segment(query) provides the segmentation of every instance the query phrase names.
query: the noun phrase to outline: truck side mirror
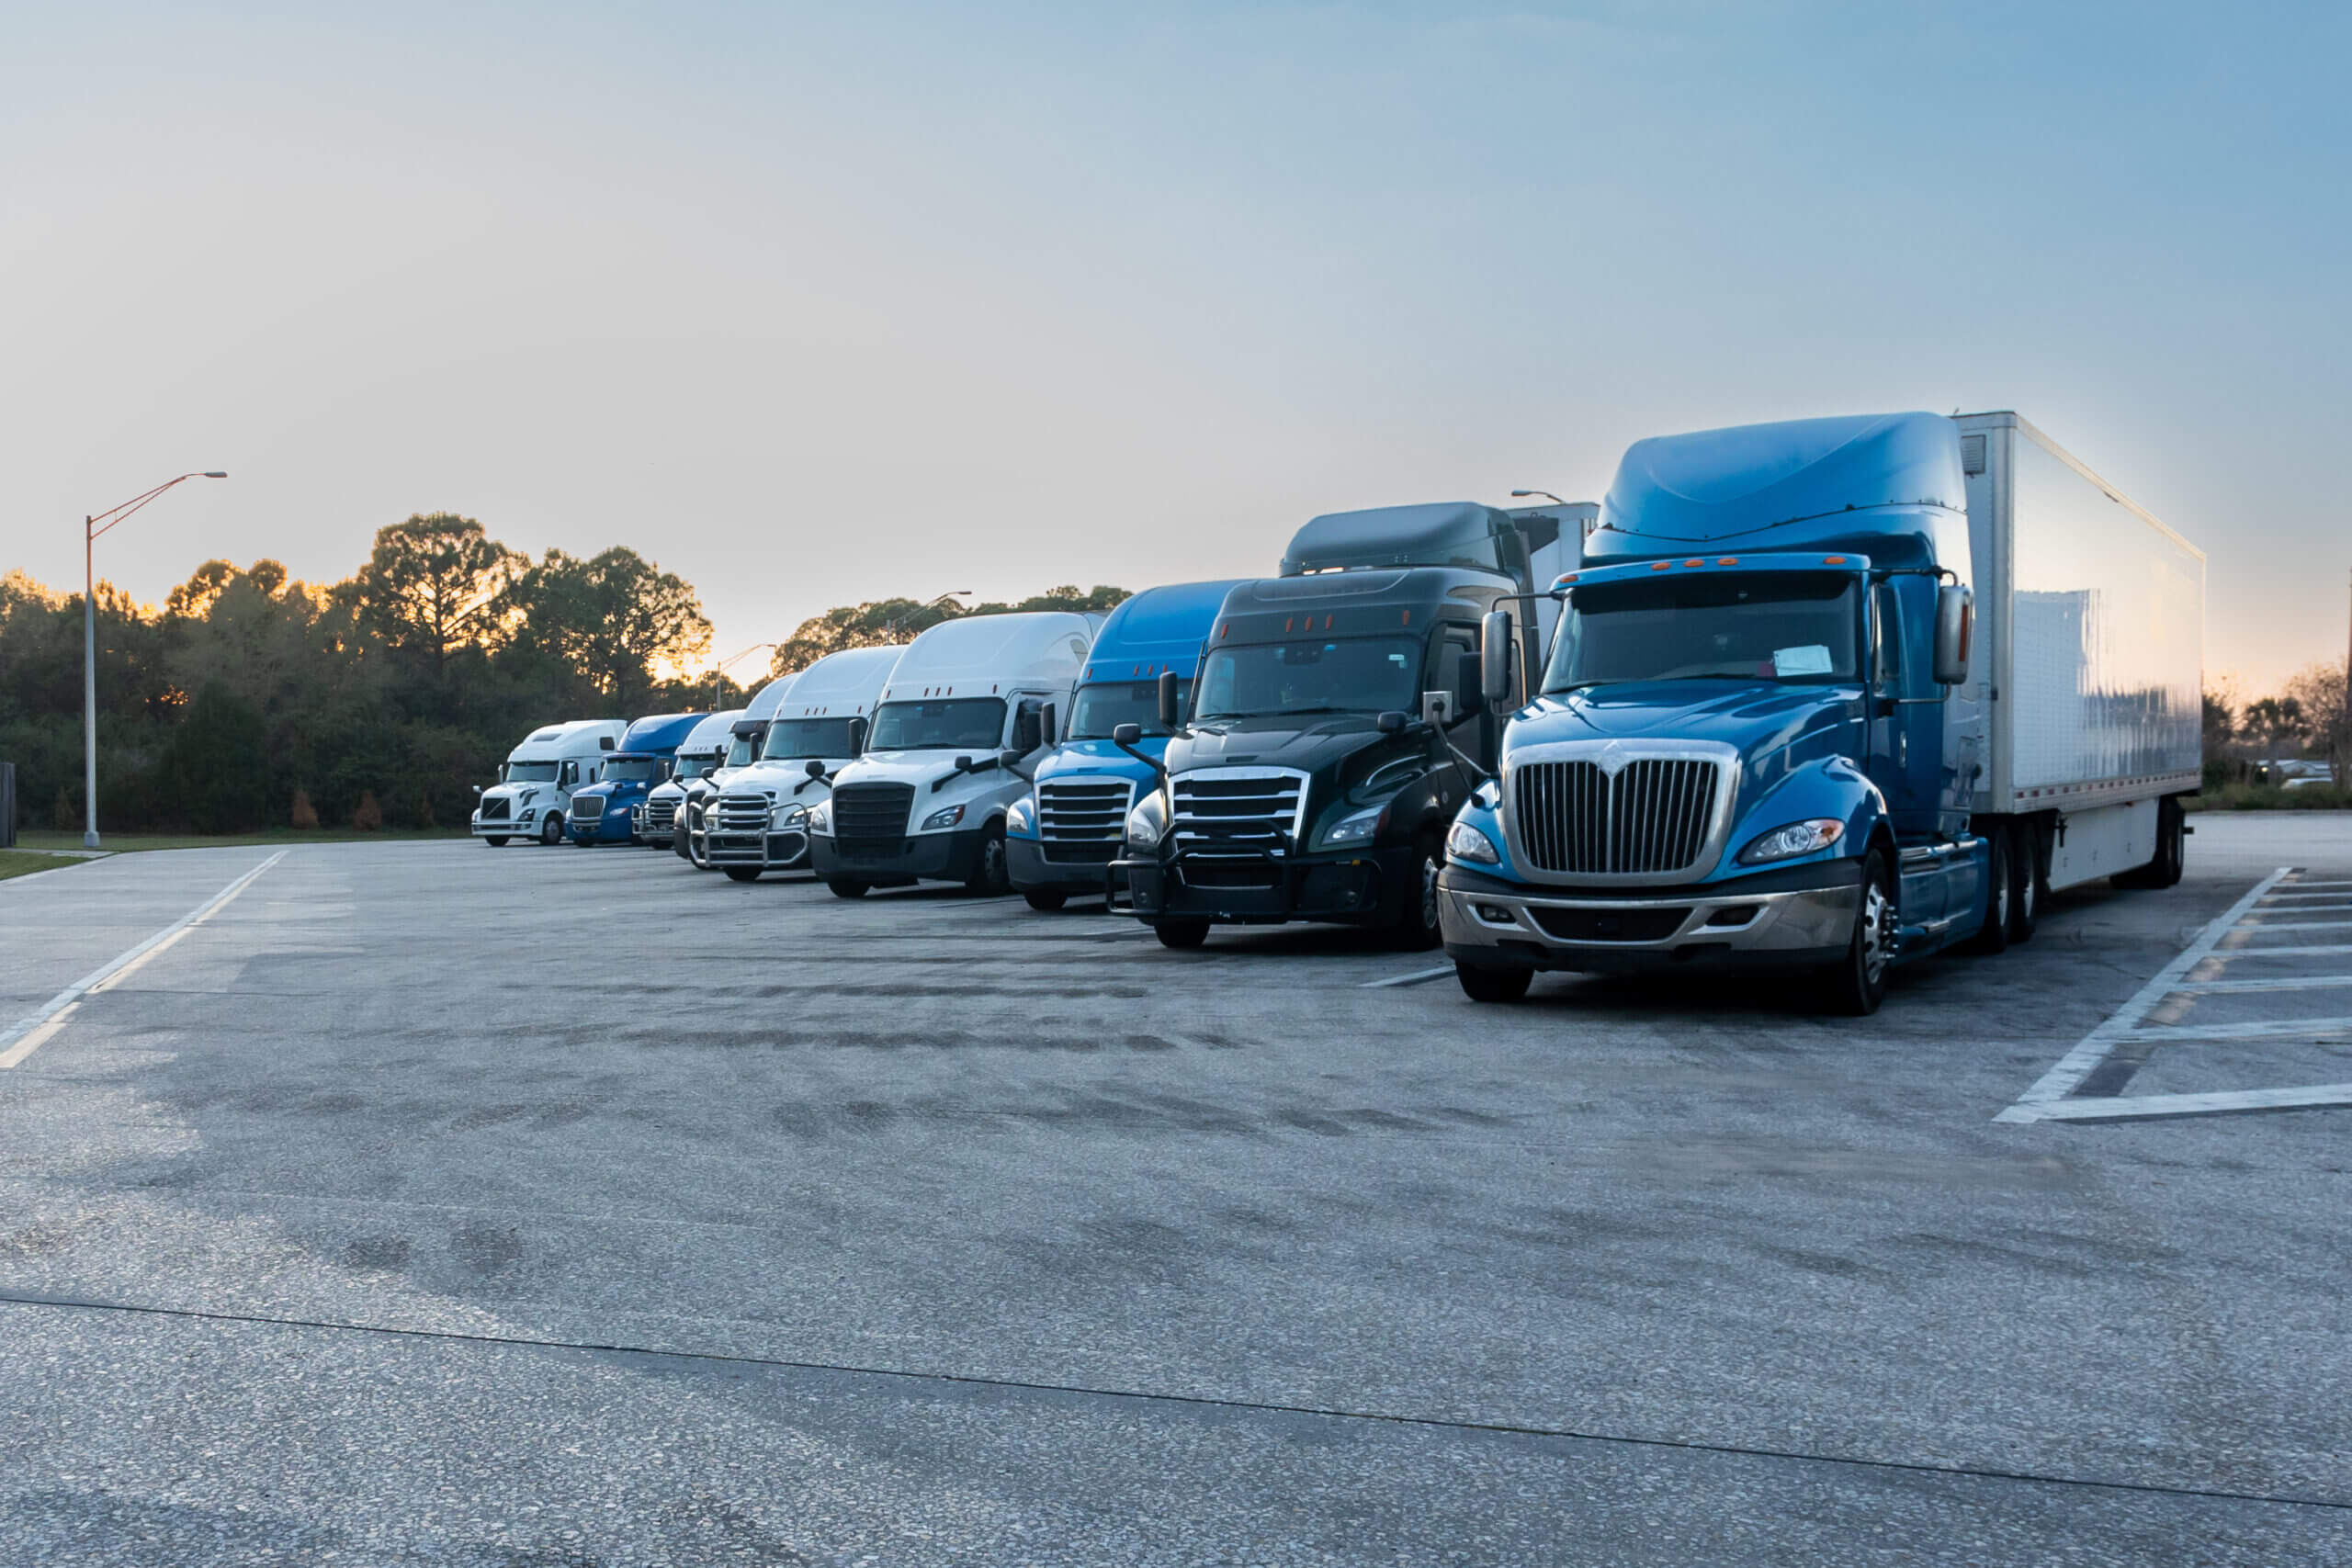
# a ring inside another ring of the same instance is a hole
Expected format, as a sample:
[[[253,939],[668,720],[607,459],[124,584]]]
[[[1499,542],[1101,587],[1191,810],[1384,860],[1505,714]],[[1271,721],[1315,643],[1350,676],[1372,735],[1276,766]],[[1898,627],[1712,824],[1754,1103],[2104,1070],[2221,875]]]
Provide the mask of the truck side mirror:
[[[1401,710],[1389,710],[1379,713],[1375,721],[1377,730],[1383,734],[1396,734],[1407,728],[1410,721],[1409,716]]]
[[[1114,727],[1111,737],[1115,746],[1131,747],[1140,742],[1143,734],[1141,725],[1134,723],[1124,723]]]
[[[1456,657],[1453,684],[1453,714],[1456,718],[1471,716],[1485,710],[1483,653],[1476,654],[1464,652]]]
[[[1163,670],[1158,678],[1157,697],[1157,712],[1159,727],[1172,733],[1180,727],[1179,678],[1173,670]]]
[[[1511,618],[1508,611],[1491,611],[1482,618],[1478,667],[1478,690],[1487,704],[1498,707],[1509,699],[1511,684],[1510,659],[1512,637]]]
[[[848,720],[848,738],[850,750],[853,756],[861,755],[865,749],[869,728],[867,720],[860,716]]]
[[[1024,703],[1016,714],[1011,750],[1024,755],[1042,745],[1043,716],[1040,707],[1033,703]]]
[[[1057,732],[1057,705],[1046,704],[1041,711],[1041,743],[1050,747],[1056,743]]]
[[[1939,588],[1934,627],[1933,679],[1946,687],[1965,682],[1973,630],[1973,596],[1969,589],[1953,583]]]
[[[804,771],[807,776],[813,779],[820,779],[824,776],[825,769],[821,760],[813,758],[807,761]]]

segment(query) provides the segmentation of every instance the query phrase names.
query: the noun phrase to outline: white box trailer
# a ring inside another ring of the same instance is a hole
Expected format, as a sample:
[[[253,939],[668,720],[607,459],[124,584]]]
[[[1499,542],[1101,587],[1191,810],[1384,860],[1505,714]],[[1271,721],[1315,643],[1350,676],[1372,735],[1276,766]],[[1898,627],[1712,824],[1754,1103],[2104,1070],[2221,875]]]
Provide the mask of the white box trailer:
[[[2204,554],[2011,412],[1958,415],[1966,486],[1977,637],[1965,692],[1984,716],[1984,754],[1976,760],[1975,813],[2030,817],[2042,824],[2047,887],[2063,887],[2148,865],[2158,854],[2160,834],[2178,831],[2178,797],[2200,786]]]

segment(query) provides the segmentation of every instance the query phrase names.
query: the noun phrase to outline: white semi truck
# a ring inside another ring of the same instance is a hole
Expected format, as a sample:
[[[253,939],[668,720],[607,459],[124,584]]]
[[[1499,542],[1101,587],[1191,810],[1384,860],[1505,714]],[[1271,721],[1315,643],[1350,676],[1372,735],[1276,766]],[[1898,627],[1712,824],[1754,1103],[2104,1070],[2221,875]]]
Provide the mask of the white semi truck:
[[[718,765],[684,784],[670,842],[675,852],[700,869],[709,869],[706,848],[704,818],[708,807],[733,775],[758,759],[764,745],[768,725],[799,677],[796,671],[774,678],[755,693],[730,726],[729,748]]]
[[[655,844],[674,844],[680,856],[685,855],[684,825],[677,820],[692,782],[707,777],[727,762],[730,750],[745,745],[734,733],[734,725],[743,716],[744,709],[718,712],[705,717],[678,747],[670,778],[651,791],[639,808],[635,830],[640,841]]]
[[[1000,895],[1011,892],[1004,833],[1006,810],[1031,786],[1023,764],[1054,740],[1057,715],[1066,714],[1101,618],[1065,611],[967,616],[930,627],[907,647],[886,682],[863,755],[835,774],[831,798],[816,807],[808,818],[812,868],[838,897],[859,897],[875,886],[907,886],[921,880],[957,881],[977,894]]]
[[[616,749],[628,726],[619,718],[566,722],[536,729],[514,748],[500,770],[499,783],[483,791],[470,819],[470,832],[495,849],[515,837],[533,838],[547,845],[561,842],[572,791],[598,780],[604,758]]]
[[[894,646],[842,650],[821,658],[802,673],[768,726],[764,750],[757,761],[728,776],[715,803],[705,809],[706,861],[737,881],[754,881],[766,872],[808,868],[807,820],[810,810],[831,797],[832,776],[861,755],[882,692],[905,649]]]

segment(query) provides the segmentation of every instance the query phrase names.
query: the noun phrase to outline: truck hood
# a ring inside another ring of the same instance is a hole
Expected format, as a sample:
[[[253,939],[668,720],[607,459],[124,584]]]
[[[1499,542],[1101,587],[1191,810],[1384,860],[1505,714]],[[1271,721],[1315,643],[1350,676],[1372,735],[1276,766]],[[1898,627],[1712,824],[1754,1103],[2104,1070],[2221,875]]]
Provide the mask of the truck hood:
[[[1382,735],[1371,715],[1340,714],[1300,718],[1272,716],[1216,722],[1168,741],[1163,762],[1171,774],[1204,768],[1227,766],[1279,767],[1317,775],[1353,756],[1375,748],[1394,750],[1399,755],[1420,752],[1425,741],[1413,734]]]
[[[1148,767],[1107,740],[1085,740],[1062,743],[1035,771],[1035,780],[1041,784],[1057,778],[1119,778],[1143,784],[1154,777]],[[1137,743],[1136,750],[1148,756],[1164,755],[1168,744],[1167,738],[1147,738]]]
[[[806,773],[808,758],[758,761],[730,773],[725,780],[721,794],[735,795],[761,795],[770,796],[780,803],[813,804],[829,796],[830,784],[810,779]],[[830,776],[849,764],[853,759],[820,758]]]
[[[1800,761],[1813,748],[1806,742],[1833,738],[1843,726],[1861,717],[1863,691],[1858,685],[1800,686],[1733,681],[1680,680],[1611,684],[1542,698],[1512,716],[1504,739],[1505,756],[1527,745],[1592,739],[1704,740],[1728,744],[1739,753],[1752,775],[1777,772],[1770,764],[1776,758]]]

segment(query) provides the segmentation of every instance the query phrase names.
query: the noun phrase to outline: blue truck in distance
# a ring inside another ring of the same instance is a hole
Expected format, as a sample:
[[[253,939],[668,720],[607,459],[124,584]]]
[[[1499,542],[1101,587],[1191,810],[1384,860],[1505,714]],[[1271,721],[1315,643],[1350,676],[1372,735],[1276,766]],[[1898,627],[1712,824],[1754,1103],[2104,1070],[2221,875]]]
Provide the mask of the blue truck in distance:
[[[677,750],[708,715],[693,713],[646,716],[630,724],[618,748],[608,756],[595,783],[573,794],[565,832],[572,843],[581,847],[638,841],[639,807],[672,773]]]
[[[1990,953],[2031,935],[2045,894],[2105,875],[2126,886],[2167,886],[2182,874],[2185,795],[2199,786],[2203,556],[2013,413],[1945,417],[1923,413],[1809,420],[1644,440],[1627,451],[1577,570],[1559,579],[1564,609],[1540,689],[1506,726],[1498,768],[1456,814],[1438,888],[1445,947],[1466,993],[1479,1002],[1517,1000],[1535,972],[1739,967],[1813,975],[1826,1010],[1858,1016],[1879,1007],[1889,966],[1965,942]],[[1510,612],[1487,616],[1481,684],[1491,696],[1506,690]]]
[[[1034,789],[1007,812],[1006,839],[1011,883],[1034,909],[1058,910],[1070,896],[1104,894],[1107,865],[1120,853],[1127,813],[1139,795],[1150,792],[1156,777],[1141,756],[1159,759],[1166,751],[1170,730],[1159,723],[1159,682],[1163,671],[1176,676],[1178,710],[1187,703],[1205,640],[1233,581],[1159,586],[1140,592],[1114,607],[1093,642],[1065,728],[1065,739],[1035,770]],[[1130,751],[1112,742],[1115,728],[1136,723],[1142,734]]]

